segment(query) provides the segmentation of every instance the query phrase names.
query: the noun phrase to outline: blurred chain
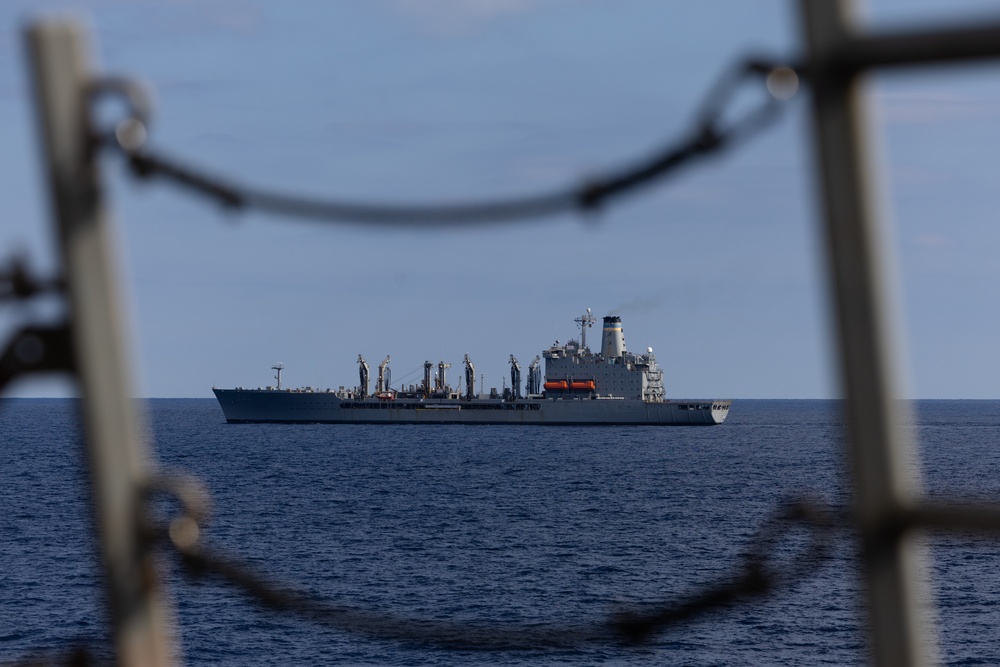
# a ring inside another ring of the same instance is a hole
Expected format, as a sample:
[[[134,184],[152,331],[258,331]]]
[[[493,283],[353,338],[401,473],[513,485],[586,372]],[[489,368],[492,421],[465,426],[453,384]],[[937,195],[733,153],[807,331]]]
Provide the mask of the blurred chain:
[[[815,573],[827,559],[831,529],[844,523],[809,502],[791,502],[763,525],[731,577],[683,599],[644,606],[645,611],[621,611],[605,621],[570,625],[523,625],[495,622],[456,622],[414,619],[329,603],[297,590],[277,585],[244,563],[204,545],[203,514],[186,513],[168,523],[154,527],[149,535],[172,546],[186,572],[193,576],[213,576],[233,586],[258,603],[274,610],[292,613],[322,625],[379,639],[426,643],[451,648],[478,650],[523,650],[645,643],[662,631],[737,603],[760,599],[780,589],[785,589]],[[777,553],[791,545],[798,553],[779,561]],[[805,547],[794,542],[796,530],[804,532]],[[205,506],[201,501],[182,500],[183,507]]]
[[[0,302],[21,301],[29,299],[40,294],[51,292],[61,292],[64,288],[64,281],[60,279],[45,279],[34,276],[28,266],[27,261],[23,256],[15,255],[8,259],[5,266],[0,267]]]
[[[36,653],[16,661],[10,662],[0,662],[0,667],[96,667],[100,664],[106,664],[96,660],[92,652],[84,644],[76,647],[62,651],[50,650]]]
[[[68,371],[74,368],[74,360],[67,322],[56,324],[28,324],[21,327],[0,349],[0,394],[16,378],[30,373],[49,371]],[[25,302],[45,293],[62,293],[65,289],[65,281],[60,278],[38,278],[28,267],[26,260],[16,255],[7,260],[6,266],[0,267],[0,304],[7,302]]]
[[[592,211],[604,204],[660,179],[699,158],[714,154],[760,132],[777,118],[783,101],[795,95],[798,87],[797,69],[775,62],[748,58],[726,72],[707,94],[688,136],[655,151],[651,155],[579,185],[546,193],[481,202],[434,205],[386,205],[306,198],[240,186],[148,148],[146,140],[150,105],[138,85],[119,78],[98,81],[93,88],[94,97],[115,93],[124,96],[132,113],[111,131],[97,131],[97,144],[115,148],[124,155],[133,174],[143,179],[158,177],[219,202],[226,207],[333,222],[388,226],[448,226],[508,222],[578,211]],[[743,85],[752,80],[763,100],[734,120],[726,120],[726,114]]]

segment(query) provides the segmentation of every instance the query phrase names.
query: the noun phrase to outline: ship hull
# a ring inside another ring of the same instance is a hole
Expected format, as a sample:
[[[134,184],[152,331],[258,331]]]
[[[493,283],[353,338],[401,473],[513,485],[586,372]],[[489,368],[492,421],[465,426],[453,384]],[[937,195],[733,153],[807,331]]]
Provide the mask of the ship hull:
[[[274,390],[213,389],[228,423],[327,423],[455,424],[592,425],[719,425],[726,419],[731,404],[730,400],[677,400],[650,402],[633,399],[605,399],[591,398],[549,399],[537,398],[508,401],[497,399],[474,399],[469,401],[449,399],[354,400],[329,392]]]

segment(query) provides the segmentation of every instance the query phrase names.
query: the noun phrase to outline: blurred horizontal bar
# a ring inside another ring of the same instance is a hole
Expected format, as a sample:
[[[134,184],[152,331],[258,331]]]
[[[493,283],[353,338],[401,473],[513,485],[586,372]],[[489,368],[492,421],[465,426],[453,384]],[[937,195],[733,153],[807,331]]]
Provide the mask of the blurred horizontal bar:
[[[912,507],[900,510],[896,518],[904,527],[919,528],[929,528],[937,531],[944,530],[952,532],[975,531],[990,531],[1000,533],[1000,505],[942,503],[923,501]]]
[[[863,36],[848,36],[827,51],[822,58],[810,61],[808,65],[809,75],[814,81],[825,76],[852,76],[863,70],[891,67],[967,61],[1000,58],[1000,20],[989,25],[904,33],[868,33]]]

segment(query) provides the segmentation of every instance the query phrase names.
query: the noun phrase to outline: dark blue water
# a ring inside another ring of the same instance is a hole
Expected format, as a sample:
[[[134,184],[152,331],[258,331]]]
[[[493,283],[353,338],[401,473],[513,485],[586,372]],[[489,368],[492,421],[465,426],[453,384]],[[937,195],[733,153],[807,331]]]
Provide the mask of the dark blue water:
[[[836,403],[819,401],[737,401],[726,425],[706,428],[615,428],[275,425],[226,425],[214,400],[155,400],[150,403],[149,429],[160,462],[198,475],[210,489],[215,506],[208,540],[278,579],[334,603],[417,618],[546,625],[596,622],[620,607],[681,599],[733,571],[740,553],[783,500],[805,491],[821,502],[844,503],[847,491]],[[763,601],[732,608],[662,634],[642,649],[611,645],[495,653],[375,639],[259,609],[235,591],[213,580],[191,580],[164,556],[164,569],[179,618],[180,640],[186,664],[240,665],[251,664],[749,665],[864,664],[867,656],[853,544],[844,536],[816,575]],[[7,399],[0,410],[0,663],[84,643],[106,656],[107,633],[90,524],[75,402]],[[1000,543],[981,538],[934,538],[931,557],[942,656],[948,665],[1000,664]],[[936,401],[917,404],[926,486],[936,495],[1000,500],[1000,401]]]

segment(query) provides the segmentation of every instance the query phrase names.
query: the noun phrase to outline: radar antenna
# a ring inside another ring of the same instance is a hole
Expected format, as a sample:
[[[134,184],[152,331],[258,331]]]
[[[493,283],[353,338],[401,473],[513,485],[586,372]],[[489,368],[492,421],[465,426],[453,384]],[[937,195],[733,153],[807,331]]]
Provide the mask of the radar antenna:
[[[280,375],[281,377],[281,372],[284,368],[283,363],[279,362],[270,367],[278,372],[275,377],[277,384],[277,388],[280,392],[281,388],[281,382]]]
[[[592,327],[596,320],[596,319],[592,314],[591,308],[587,308],[586,313],[574,319],[574,321],[580,326],[581,332],[581,350],[587,349],[586,340],[586,329]]]

